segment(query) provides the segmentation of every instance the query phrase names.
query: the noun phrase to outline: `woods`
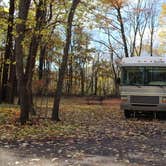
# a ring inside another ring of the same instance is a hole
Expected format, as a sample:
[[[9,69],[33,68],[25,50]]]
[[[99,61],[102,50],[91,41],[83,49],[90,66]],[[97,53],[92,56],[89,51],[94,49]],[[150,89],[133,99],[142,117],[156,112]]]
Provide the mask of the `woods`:
[[[36,165],[62,166],[73,165],[106,166],[110,165],[125,166],[164,166],[166,162],[166,54],[165,38],[166,34],[166,2],[162,0],[0,0],[0,165],[7,166],[29,166]]]
[[[52,109],[52,115],[51,119],[55,121],[59,121],[59,107],[61,96],[98,96],[102,97],[111,96],[119,96],[119,84],[116,83],[120,73],[116,61],[124,57],[140,56],[144,54],[150,54],[151,56],[162,55],[164,49],[159,48],[158,44],[155,40],[158,25],[162,24],[162,19],[165,15],[165,4],[163,3],[162,11],[157,10],[158,7],[155,0],[150,1],[140,0],[134,3],[130,1],[98,0],[100,1],[75,0],[69,1],[37,0],[33,1],[29,0],[10,0],[8,5],[2,2],[0,8],[1,27],[0,36],[0,92],[0,103],[14,103],[18,102],[21,111],[20,116],[20,120],[21,124],[25,124],[31,114],[35,114],[34,97],[44,95],[50,97],[54,97],[54,103]],[[163,34],[161,31],[160,36],[162,42]]]

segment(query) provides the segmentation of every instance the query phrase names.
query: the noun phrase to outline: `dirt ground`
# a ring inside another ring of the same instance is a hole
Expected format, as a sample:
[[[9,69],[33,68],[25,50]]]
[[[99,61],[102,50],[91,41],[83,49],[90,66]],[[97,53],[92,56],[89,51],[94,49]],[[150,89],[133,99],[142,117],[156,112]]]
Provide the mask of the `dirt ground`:
[[[109,99],[104,101],[100,107],[101,111],[97,114],[100,118],[96,120],[94,116],[91,117],[90,125],[86,128],[87,126],[83,124],[83,129],[77,133],[79,134],[70,135],[67,137],[58,137],[36,140],[20,140],[10,141],[0,140],[0,166],[17,165],[22,166],[26,165],[39,166],[110,166],[166,166],[166,120],[156,119],[151,119],[144,117],[134,118],[126,120],[119,108],[120,100],[118,99]],[[86,105],[85,101],[74,99],[75,103],[79,103]],[[68,108],[70,111],[70,101],[65,107],[60,109]],[[80,115],[85,119],[92,114]],[[109,109],[109,111],[105,115],[105,109]],[[91,103],[95,108],[95,103]],[[77,120],[77,116],[75,116],[75,121]],[[67,112],[67,118],[69,115]]]

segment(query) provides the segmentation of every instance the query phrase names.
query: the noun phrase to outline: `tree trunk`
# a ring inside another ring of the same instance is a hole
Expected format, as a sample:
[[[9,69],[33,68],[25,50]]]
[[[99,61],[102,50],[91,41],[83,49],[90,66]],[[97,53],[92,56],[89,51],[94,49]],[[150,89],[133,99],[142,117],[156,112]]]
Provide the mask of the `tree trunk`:
[[[17,88],[16,73],[16,66],[12,64],[10,67],[8,86],[7,93],[7,102],[12,104],[13,102],[14,104],[14,98],[16,94]],[[12,60],[13,63],[15,61],[15,57],[14,60]]]
[[[94,85],[95,83],[94,88],[95,88],[94,91],[94,95],[97,95],[98,85],[98,72],[96,70],[94,75],[95,79],[94,77],[95,80]]]
[[[40,49],[39,62],[38,76],[38,77],[40,81],[43,77],[44,61],[45,60],[46,48],[47,47],[46,44],[42,45],[41,45]]]
[[[13,69],[13,56],[13,33],[12,35],[13,29],[14,16],[15,6],[15,0],[10,0],[9,16],[8,20],[8,24],[7,37],[5,50],[4,61],[3,73],[2,82],[2,88],[1,100],[4,102],[10,102],[8,98],[10,92],[11,93],[13,92],[10,90],[13,85],[13,82],[7,82],[9,81],[9,77],[11,72],[9,74],[9,68],[12,69]],[[10,79],[10,81],[13,81],[13,79]],[[13,96],[13,94],[10,94],[10,96]]]
[[[91,94],[95,93],[94,92],[94,61],[93,59],[92,68],[91,81],[90,85],[91,83]]]
[[[140,40],[139,47],[138,56],[141,56],[142,49],[143,43],[143,39],[145,31],[147,26],[148,20],[148,16],[146,16],[145,19],[143,26],[139,29]]]
[[[72,54],[70,58],[69,69],[69,84],[68,91],[68,95],[71,95],[72,93],[73,79],[73,58]]]
[[[91,78],[91,84],[90,82],[91,88],[91,94],[95,93],[94,92],[94,77],[92,73]]]
[[[3,69],[3,65],[4,57],[3,53],[0,52],[0,104],[2,100],[2,79]]]
[[[16,40],[16,48],[17,76],[19,93],[21,112],[20,118],[21,124],[25,124],[29,117],[29,112],[35,113],[33,111],[32,88],[32,81],[33,71],[35,64],[35,60],[37,52],[39,41],[41,40],[41,36],[40,31],[43,26],[43,22],[45,21],[45,10],[43,10],[44,5],[44,1],[42,0],[39,1],[39,4],[37,4],[36,17],[36,21],[35,32],[39,32],[38,34],[34,33],[33,37],[32,38],[30,46],[29,53],[25,70],[25,74],[24,72],[23,61],[23,51],[22,46],[21,44],[24,38],[25,34],[25,30],[26,26],[25,25],[27,18],[29,8],[30,4],[30,0],[28,1],[20,1],[19,8],[19,19],[24,20],[19,24],[17,24],[17,33],[19,34],[17,39]]]
[[[39,42],[41,41],[42,35],[40,33],[41,29],[42,29],[45,22],[45,10],[43,10],[44,8],[44,2],[45,1],[41,0],[39,2],[39,4],[37,4],[36,15],[36,23],[34,33],[32,37],[30,46],[29,51],[29,53],[26,66],[25,75],[26,89],[28,89],[27,94],[28,101],[30,102],[29,111],[34,114],[35,113],[33,108],[33,104],[32,87],[32,82],[33,72],[34,70],[36,57],[38,49]],[[35,33],[38,32],[37,34]]]
[[[16,39],[15,49],[16,61],[16,72],[17,76],[18,90],[20,102],[21,112],[20,117],[20,121],[22,125],[25,124],[29,117],[29,103],[27,99],[26,98],[27,90],[25,84],[24,72],[23,63],[23,50],[22,43],[24,39],[25,35],[26,25],[27,18],[30,5],[31,0],[25,0],[27,1],[21,0],[19,2],[19,8],[18,19],[23,20],[18,23],[17,23],[16,27],[16,31],[18,35],[18,36]]]
[[[31,45],[30,43],[29,53],[27,61],[25,76],[25,82],[27,91],[26,95],[27,93],[27,100],[30,102],[29,105],[30,103],[29,108],[29,112],[33,113],[33,114],[35,113],[33,107],[33,103],[32,88],[32,80],[35,63],[35,60],[37,52],[39,41],[40,39],[36,36],[34,35],[32,38]]]
[[[59,119],[59,107],[62,90],[62,87],[65,74],[65,73],[67,66],[68,57],[70,44],[71,42],[71,36],[72,24],[74,16],[75,11],[80,1],[81,0],[73,0],[72,3],[68,17],[67,24],[66,43],[65,41],[65,43],[64,52],[61,65],[59,72],[59,76],[58,80],[57,87],[54,99],[54,103],[52,113],[52,120],[58,121]]]
[[[128,53],[128,49],[127,44],[125,33],[124,26],[121,14],[120,8],[116,8],[118,14],[118,18],[120,25],[121,29],[121,33],[124,46],[125,57],[129,57]]]
[[[150,35],[150,55],[153,56],[153,41],[154,31],[154,27],[152,27]]]
[[[117,70],[115,68],[114,61],[114,57],[113,50],[111,47],[110,52],[110,61],[111,59],[110,63],[113,74],[114,88],[114,94],[115,96],[119,96],[119,84],[117,82]]]
[[[81,77],[81,95],[83,96],[84,95],[85,83],[85,77],[84,68],[83,66],[80,70],[82,71],[80,71]]]

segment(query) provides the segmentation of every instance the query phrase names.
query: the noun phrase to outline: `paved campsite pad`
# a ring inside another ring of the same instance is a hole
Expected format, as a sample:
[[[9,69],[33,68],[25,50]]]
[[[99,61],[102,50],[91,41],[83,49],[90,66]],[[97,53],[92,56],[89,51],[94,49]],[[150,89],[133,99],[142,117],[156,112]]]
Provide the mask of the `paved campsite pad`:
[[[116,99],[117,105],[117,107],[115,107],[116,104],[112,104],[112,101],[107,101],[107,107],[110,108],[110,113],[108,110],[107,115],[103,116],[105,113],[105,106],[101,106],[101,111],[97,114],[102,117],[96,121],[93,121],[93,115],[88,127],[84,124],[82,130],[77,133],[66,136],[61,136],[37,140],[33,139],[29,140],[5,141],[6,140],[0,141],[1,152],[0,163],[3,163],[4,166],[9,165],[56,165],[64,166],[66,165],[97,166],[101,165],[105,166],[109,165],[114,166],[144,166],[162,166],[166,165],[166,120],[163,121],[159,120],[149,120],[144,118],[139,120],[135,119],[125,120],[122,113],[119,110],[119,104]],[[86,113],[83,118],[82,114],[82,119],[86,118]],[[67,117],[69,116],[69,112],[67,112]],[[68,109],[70,110],[70,106]]]

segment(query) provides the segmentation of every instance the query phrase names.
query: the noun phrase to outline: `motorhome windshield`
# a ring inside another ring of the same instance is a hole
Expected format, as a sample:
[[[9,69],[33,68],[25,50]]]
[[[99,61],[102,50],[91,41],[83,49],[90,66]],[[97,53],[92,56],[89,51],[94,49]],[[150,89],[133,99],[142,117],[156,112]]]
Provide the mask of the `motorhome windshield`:
[[[127,85],[144,86],[166,86],[166,67],[150,67],[134,66],[130,67],[131,66],[127,67],[122,67],[122,82],[121,80],[122,85]]]

